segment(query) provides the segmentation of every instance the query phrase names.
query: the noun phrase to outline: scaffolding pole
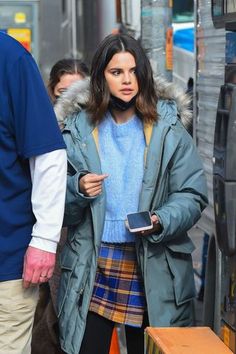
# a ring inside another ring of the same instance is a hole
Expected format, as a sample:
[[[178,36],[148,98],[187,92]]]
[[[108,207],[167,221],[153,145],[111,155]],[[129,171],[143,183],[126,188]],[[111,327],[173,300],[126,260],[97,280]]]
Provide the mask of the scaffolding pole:
[[[172,0],[141,0],[141,42],[143,47],[144,47],[151,62],[155,78],[158,74],[164,77],[169,81],[173,80],[172,79],[172,64],[173,56],[172,27]]]

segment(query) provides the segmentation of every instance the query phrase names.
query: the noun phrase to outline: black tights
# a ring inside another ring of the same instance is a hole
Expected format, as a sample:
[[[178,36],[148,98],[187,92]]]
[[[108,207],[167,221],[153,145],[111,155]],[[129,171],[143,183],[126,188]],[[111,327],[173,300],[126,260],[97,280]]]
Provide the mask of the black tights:
[[[109,354],[110,347],[113,330],[114,326],[114,322],[107,319],[92,312],[89,312],[87,318],[86,327],[79,354]],[[147,315],[145,315],[142,327],[138,328],[129,326],[125,326],[126,339],[127,345],[127,350],[128,354],[144,354],[144,329],[148,324]]]

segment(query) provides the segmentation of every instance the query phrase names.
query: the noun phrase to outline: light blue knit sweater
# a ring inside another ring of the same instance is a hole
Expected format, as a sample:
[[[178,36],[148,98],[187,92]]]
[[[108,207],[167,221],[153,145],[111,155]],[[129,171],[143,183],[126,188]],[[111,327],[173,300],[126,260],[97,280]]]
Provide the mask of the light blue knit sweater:
[[[133,116],[130,120],[122,124],[116,124],[109,112],[99,126],[99,153],[101,161],[102,172],[110,175],[105,179],[106,201],[106,208],[105,223],[102,238],[103,242],[121,243],[122,242],[133,242],[135,236],[127,230],[124,223],[127,213],[136,212],[138,209],[138,205],[144,170],[144,159],[145,141],[142,122],[137,116]]]

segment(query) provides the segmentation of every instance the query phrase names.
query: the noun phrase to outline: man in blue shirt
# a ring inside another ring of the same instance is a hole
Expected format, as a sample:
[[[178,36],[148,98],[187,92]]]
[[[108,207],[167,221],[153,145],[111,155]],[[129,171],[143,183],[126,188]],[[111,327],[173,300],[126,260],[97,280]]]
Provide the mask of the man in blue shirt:
[[[22,353],[26,354],[30,353],[31,335],[34,313],[38,297],[38,289],[37,284],[47,281],[51,276],[54,268],[56,247],[59,239],[63,216],[66,182],[66,156],[65,147],[52,107],[37,67],[32,57],[17,41],[5,34],[0,33],[0,265],[0,354]]]

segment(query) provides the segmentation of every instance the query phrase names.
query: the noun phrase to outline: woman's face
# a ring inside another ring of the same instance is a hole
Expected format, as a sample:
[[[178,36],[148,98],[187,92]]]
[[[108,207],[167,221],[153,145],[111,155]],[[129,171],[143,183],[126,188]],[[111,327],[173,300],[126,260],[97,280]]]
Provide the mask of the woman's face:
[[[75,82],[75,81],[82,80],[83,78],[81,74],[63,74],[60,78],[59,82],[58,82],[54,88],[54,93],[55,97],[56,97],[60,96],[63,92],[67,90],[69,86]]]
[[[138,83],[136,75],[136,64],[134,56],[128,52],[121,52],[114,55],[110,61],[105,69],[104,73],[105,77],[110,93],[114,96],[126,102],[128,102],[137,94],[139,89],[138,87]]]

